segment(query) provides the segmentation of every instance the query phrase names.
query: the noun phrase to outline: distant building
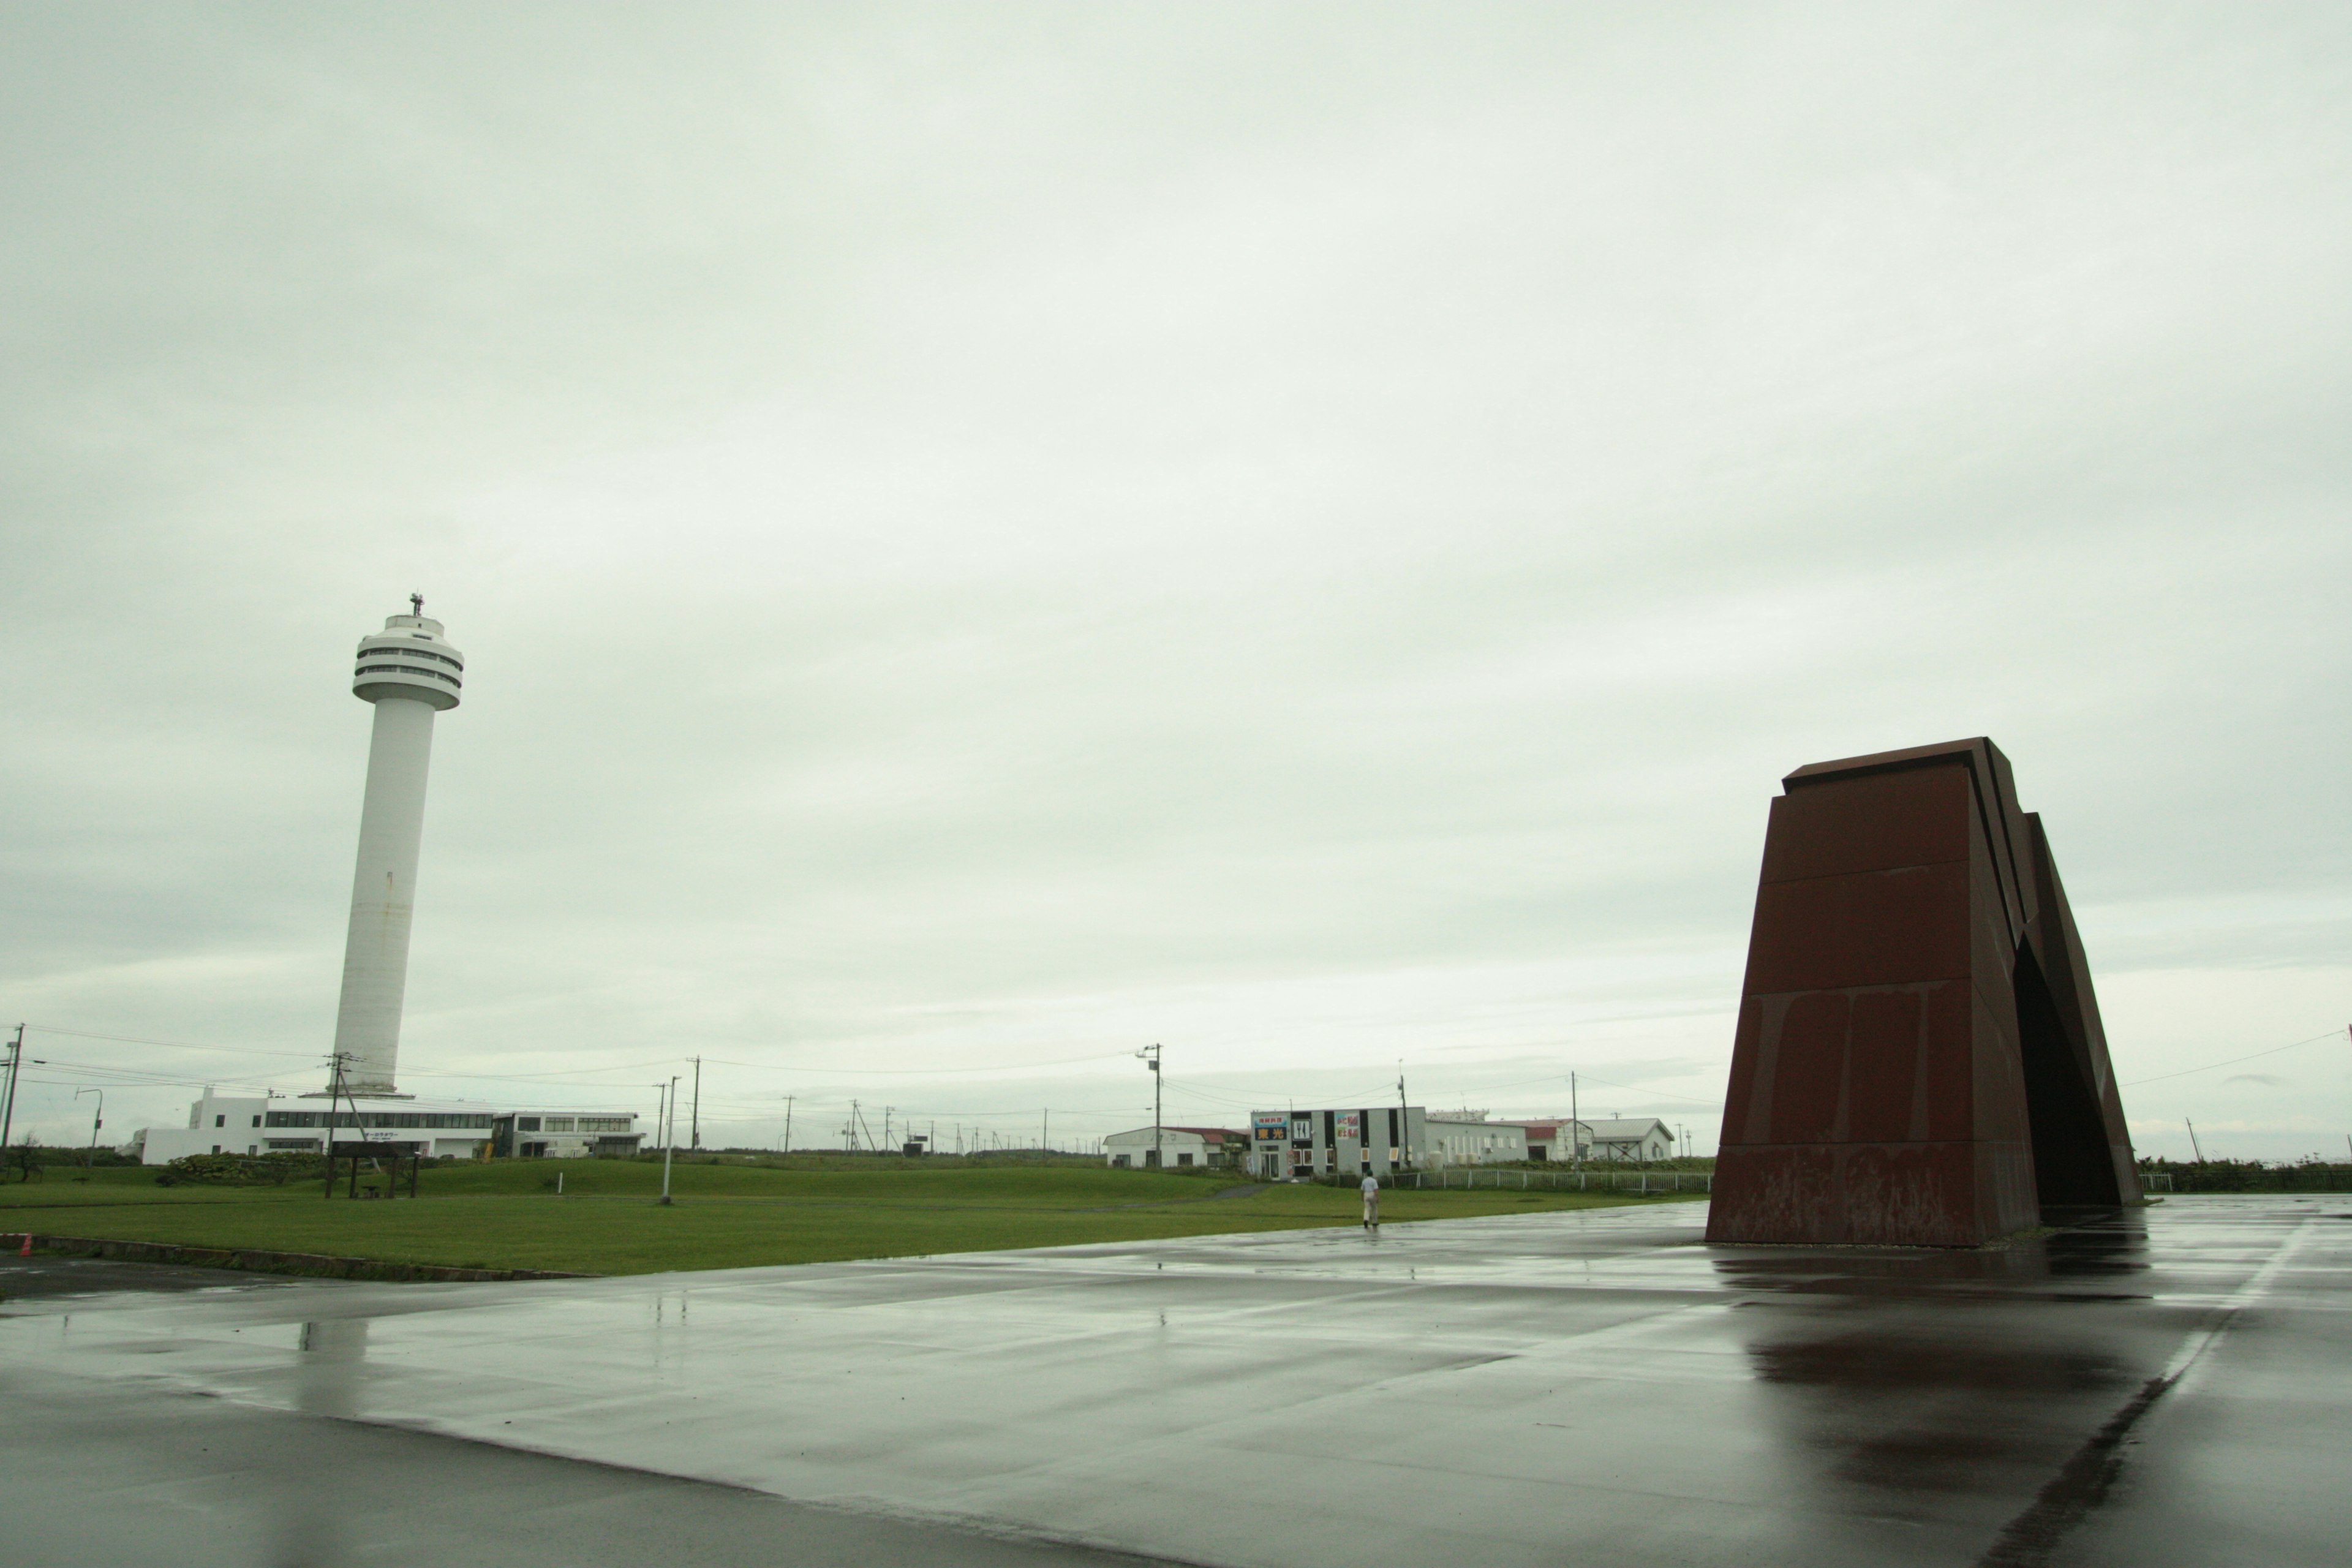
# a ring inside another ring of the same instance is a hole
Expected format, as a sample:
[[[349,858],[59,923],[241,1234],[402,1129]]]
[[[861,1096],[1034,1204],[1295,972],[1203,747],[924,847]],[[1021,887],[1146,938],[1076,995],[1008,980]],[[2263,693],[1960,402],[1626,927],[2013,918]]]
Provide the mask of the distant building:
[[[1246,1134],[1231,1129],[1165,1126],[1147,1127],[1113,1134],[1103,1141],[1108,1164],[1117,1168],[1185,1167],[1240,1164],[1250,1142]]]
[[[488,1103],[346,1095],[330,1106],[325,1097],[286,1098],[218,1095],[209,1090],[193,1105],[186,1128],[145,1128],[132,1139],[144,1164],[161,1164],[185,1155],[216,1153],[259,1155],[284,1152],[321,1152],[331,1123],[338,1153],[364,1151],[404,1157],[577,1157],[634,1154],[643,1140],[634,1111],[504,1109]]]
[[[1253,1112],[1249,1160],[1251,1173],[1265,1180],[1304,1179],[1320,1175],[1381,1173],[1425,1163],[1427,1113],[1423,1106]]]
[[[1433,1112],[1427,1117],[1428,1163],[1434,1167],[1523,1162],[1530,1158],[1528,1131],[1521,1123],[1489,1121],[1485,1111],[1462,1110],[1451,1112]]]
[[[1582,1124],[1590,1131],[1591,1158],[1622,1161],[1659,1161],[1675,1157],[1677,1147],[1676,1136],[1663,1121],[1654,1118],[1588,1120]]]
[[[1568,1118],[1524,1120],[1515,1123],[1524,1129],[1528,1149],[1528,1157],[1531,1162],[1569,1161],[1590,1156],[1591,1137],[1590,1122],[1571,1122]]]
[[[1572,1122],[1567,1118],[1520,1120],[1513,1123],[1525,1131],[1528,1161],[1601,1160],[1632,1162],[1665,1160],[1674,1157],[1677,1148],[1675,1135],[1657,1119],[1588,1119]]]

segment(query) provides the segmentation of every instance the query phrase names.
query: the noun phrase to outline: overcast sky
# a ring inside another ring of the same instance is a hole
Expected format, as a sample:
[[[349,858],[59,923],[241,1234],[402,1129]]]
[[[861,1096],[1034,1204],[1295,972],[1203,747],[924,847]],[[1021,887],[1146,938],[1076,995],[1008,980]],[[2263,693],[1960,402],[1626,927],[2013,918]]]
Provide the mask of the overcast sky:
[[[2352,576],[2352,11],[2342,6],[1234,5],[0,5],[0,591],[5,605],[0,1011],[35,1025],[17,1125],[75,1142],[104,1080],[110,1136],[185,1116],[186,1080],[317,1089],[331,1037],[370,715],[348,692],[352,645],[418,590],[470,661],[466,704],[438,720],[401,1064],[406,1089],[652,1108],[651,1083],[701,1053],[707,1141],[773,1141],[792,1093],[796,1143],[835,1142],[846,1103],[1031,1142],[1046,1106],[1057,1142],[1150,1121],[1139,1046],[1165,1044],[1171,1121],[1234,1123],[1253,1104],[1414,1101],[1539,1111],[1660,1113],[1713,1146],[1769,797],[1801,763],[1986,732],[2047,825],[2084,929],[2122,1080],[2142,1151],[2294,1156],[2352,1131],[2352,799],[2344,608]]]

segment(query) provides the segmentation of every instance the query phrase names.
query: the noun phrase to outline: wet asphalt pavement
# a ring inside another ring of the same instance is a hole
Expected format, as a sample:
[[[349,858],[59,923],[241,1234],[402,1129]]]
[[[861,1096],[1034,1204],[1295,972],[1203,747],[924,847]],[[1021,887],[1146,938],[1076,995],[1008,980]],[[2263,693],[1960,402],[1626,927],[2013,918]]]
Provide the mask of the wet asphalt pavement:
[[[2054,1235],[1982,1253],[1704,1246],[1699,1205],[1319,1231],[708,1274],[454,1286],[215,1279],[164,1294],[122,1291],[123,1267],[32,1260],[39,1279],[0,1269],[0,1556],[38,1563],[312,1563],[664,1558],[676,1563],[1078,1563],[1153,1558],[1271,1568],[1481,1568],[1489,1564],[2337,1564],[2352,1555],[2343,1452],[2352,1426],[2352,1198],[2179,1198],[2143,1212],[2082,1215]]]

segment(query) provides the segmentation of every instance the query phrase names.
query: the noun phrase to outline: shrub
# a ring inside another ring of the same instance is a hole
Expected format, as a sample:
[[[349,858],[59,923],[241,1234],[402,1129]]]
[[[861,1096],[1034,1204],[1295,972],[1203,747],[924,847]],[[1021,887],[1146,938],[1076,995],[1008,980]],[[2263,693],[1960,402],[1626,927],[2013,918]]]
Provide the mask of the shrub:
[[[169,1162],[158,1174],[157,1183],[169,1187],[182,1183],[240,1186],[281,1185],[295,1178],[316,1178],[323,1173],[323,1160],[319,1154],[296,1151],[274,1152],[267,1155],[205,1154],[186,1156]]]

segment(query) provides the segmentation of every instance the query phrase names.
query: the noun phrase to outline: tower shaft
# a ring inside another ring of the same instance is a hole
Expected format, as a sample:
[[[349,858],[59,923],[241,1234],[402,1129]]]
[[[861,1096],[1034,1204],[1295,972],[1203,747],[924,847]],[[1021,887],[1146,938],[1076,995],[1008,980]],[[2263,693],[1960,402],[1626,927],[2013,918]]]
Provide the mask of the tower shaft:
[[[334,1046],[343,1061],[343,1082],[353,1092],[394,1092],[435,711],[425,701],[387,697],[376,701]]]

